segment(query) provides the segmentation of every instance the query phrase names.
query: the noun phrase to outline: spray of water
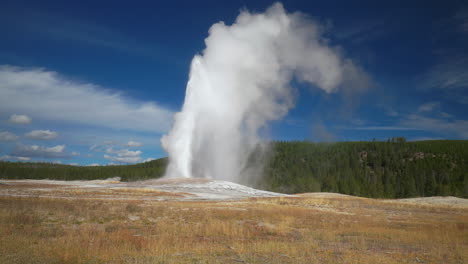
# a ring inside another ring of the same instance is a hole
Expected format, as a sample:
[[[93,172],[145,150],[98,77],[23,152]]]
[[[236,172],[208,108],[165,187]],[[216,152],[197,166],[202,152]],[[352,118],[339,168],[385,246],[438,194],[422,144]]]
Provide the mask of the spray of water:
[[[281,119],[294,104],[289,83],[294,78],[299,81],[309,83],[328,92],[334,92],[342,81],[346,79],[346,70],[354,67],[350,61],[342,59],[337,50],[327,45],[327,41],[322,37],[322,27],[300,13],[287,13],[281,3],[276,3],[263,13],[253,13],[243,10],[231,26],[218,22],[209,29],[209,36],[205,39],[206,49],[192,60],[189,79],[186,90],[186,95],[182,111],[176,114],[172,130],[162,138],[162,144],[169,155],[170,162],[165,177],[206,177],[237,182],[243,175],[250,154],[260,141],[259,130],[266,126],[269,121]]]

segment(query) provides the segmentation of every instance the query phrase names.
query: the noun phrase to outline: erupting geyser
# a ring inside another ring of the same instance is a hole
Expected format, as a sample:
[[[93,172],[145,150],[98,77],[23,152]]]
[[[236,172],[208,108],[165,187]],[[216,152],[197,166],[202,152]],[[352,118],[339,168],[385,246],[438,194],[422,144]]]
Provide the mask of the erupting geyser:
[[[258,14],[242,11],[233,25],[229,26],[221,22],[215,24],[210,28],[205,51],[193,58],[182,111],[176,114],[174,126],[170,132],[162,138],[162,144],[169,155],[170,162],[166,173],[166,177],[205,177],[238,182],[246,165],[249,155],[260,141],[258,131],[270,121],[282,118],[293,105],[289,82],[294,78],[302,82],[308,82],[328,92],[333,92],[346,77],[347,72],[357,72],[352,62],[341,58],[337,49],[327,46],[327,42],[321,35],[323,31],[321,27],[300,13],[287,13],[281,3],[276,3],[263,13]]]

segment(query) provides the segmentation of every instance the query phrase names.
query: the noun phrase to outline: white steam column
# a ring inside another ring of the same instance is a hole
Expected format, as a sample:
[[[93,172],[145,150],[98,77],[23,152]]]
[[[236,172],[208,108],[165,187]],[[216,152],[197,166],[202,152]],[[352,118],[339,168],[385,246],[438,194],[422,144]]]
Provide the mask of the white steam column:
[[[182,111],[176,114],[174,126],[170,132],[162,138],[162,144],[169,155],[170,162],[165,177],[207,177],[220,180],[239,181],[249,155],[260,141],[258,131],[270,121],[280,119],[285,116],[293,104],[289,83],[294,77],[299,81],[311,83],[328,92],[333,92],[345,78],[346,72],[358,72],[350,61],[341,59],[336,49],[327,46],[327,42],[321,36],[322,28],[301,13],[287,13],[280,3],[276,3],[263,13],[258,14],[242,11],[233,25],[228,26],[221,22],[214,24],[209,31],[209,36],[205,40],[206,48],[201,55],[197,55],[193,58]]]

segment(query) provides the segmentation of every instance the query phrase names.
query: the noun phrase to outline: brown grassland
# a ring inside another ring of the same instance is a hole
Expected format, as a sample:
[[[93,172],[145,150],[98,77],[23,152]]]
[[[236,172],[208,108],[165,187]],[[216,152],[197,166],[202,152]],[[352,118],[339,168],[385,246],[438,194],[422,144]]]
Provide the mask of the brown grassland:
[[[270,198],[255,198],[233,201],[178,201],[170,198],[162,201],[139,199],[153,195],[170,195],[162,192],[140,191],[125,190],[115,191],[119,195],[126,195],[124,200],[102,199],[107,193],[97,192],[96,196],[86,190],[86,198],[80,190],[60,191],[63,197],[0,197],[0,263],[325,263],[468,263],[468,208],[456,206],[411,204],[345,196],[309,196]]]

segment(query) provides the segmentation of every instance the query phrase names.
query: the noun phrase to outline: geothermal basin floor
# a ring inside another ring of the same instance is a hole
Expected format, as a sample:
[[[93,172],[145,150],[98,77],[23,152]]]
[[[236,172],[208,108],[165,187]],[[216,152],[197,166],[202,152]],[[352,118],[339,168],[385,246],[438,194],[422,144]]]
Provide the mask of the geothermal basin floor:
[[[272,197],[289,196],[289,195],[259,190],[231,182],[215,180],[195,178],[186,179],[184,178],[151,180],[132,182],[121,182],[118,177],[105,180],[76,181],[40,180],[0,180],[0,196],[27,197],[47,197],[51,198],[90,199],[94,198],[124,200],[130,199],[147,200],[179,200],[184,201],[211,200],[215,201],[224,200],[233,200],[246,198],[265,197]]]
[[[260,190],[232,182],[198,178],[182,178],[160,179],[130,182],[123,182],[117,177],[103,180],[75,181],[43,180],[0,180],[0,197],[24,197],[76,199],[132,200],[153,201],[233,201],[251,198],[273,198],[277,197],[327,199],[342,198],[367,199],[343,194],[322,192],[298,194],[291,195]],[[377,199],[381,202],[419,205],[437,205],[468,209],[468,199],[448,196],[446,197],[431,197],[396,199]]]

